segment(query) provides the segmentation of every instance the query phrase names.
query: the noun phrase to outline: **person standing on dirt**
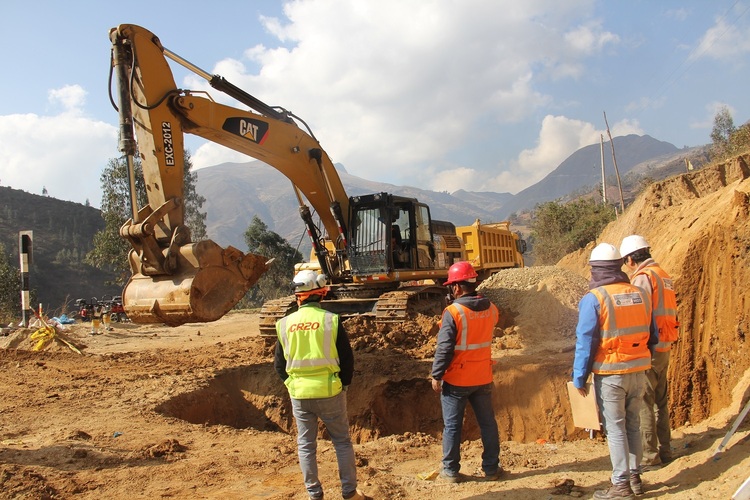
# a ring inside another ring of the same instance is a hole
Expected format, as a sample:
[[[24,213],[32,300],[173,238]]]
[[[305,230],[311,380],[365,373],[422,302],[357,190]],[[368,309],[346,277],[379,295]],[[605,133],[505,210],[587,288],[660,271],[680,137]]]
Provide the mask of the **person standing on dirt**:
[[[327,293],[326,277],[311,270],[302,270],[294,277],[293,286],[299,309],[278,321],[276,325],[278,340],[275,350],[274,367],[286,386],[291,398],[292,408],[298,431],[298,455],[305,485],[310,498],[314,500],[323,499],[323,489],[318,477],[317,452],[318,418],[323,421],[332,440],[337,459],[343,499],[365,500],[370,498],[357,489],[357,475],[354,449],[350,438],[346,394],[353,377],[354,360],[350,342],[337,314],[326,311],[320,307],[319,302]]]
[[[594,498],[601,499],[629,498],[644,493],[640,474],[641,470],[642,446],[640,430],[640,414],[646,382],[645,372],[651,367],[651,350],[657,341],[656,329],[652,321],[650,303],[645,293],[631,282],[622,270],[623,258],[612,244],[602,243],[593,249],[590,258],[591,273],[590,290],[580,301],[573,372],[573,383],[583,397],[587,395],[586,381],[592,372],[597,402],[607,439],[613,471],[611,478],[612,485],[608,490],[595,491]]]
[[[620,248],[626,266],[633,271],[631,275],[631,283],[642,289],[650,298],[653,319],[658,329],[659,342],[655,347],[651,362],[651,368],[646,372],[647,382],[644,397],[644,403],[640,415],[643,446],[643,459],[642,464],[646,467],[655,467],[672,461],[670,418],[668,402],[668,370],[672,343],[678,339],[677,301],[672,279],[651,257],[649,243],[641,235],[630,235],[623,239]]]
[[[502,473],[499,459],[500,449],[498,429],[492,404],[493,377],[491,353],[491,345],[495,327],[499,319],[499,310],[490,300],[476,293],[477,273],[470,263],[464,261],[453,264],[449,269],[446,283],[455,300],[443,311],[431,373],[432,390],[440,394],[444,426],[442,441],[443,451],[441,479],[453,483],[461,481],[460,468],[460,449],[463,419],[467,402],[471,405],[478,423],[483,446],[482,467],[486,480],[498,480]]]

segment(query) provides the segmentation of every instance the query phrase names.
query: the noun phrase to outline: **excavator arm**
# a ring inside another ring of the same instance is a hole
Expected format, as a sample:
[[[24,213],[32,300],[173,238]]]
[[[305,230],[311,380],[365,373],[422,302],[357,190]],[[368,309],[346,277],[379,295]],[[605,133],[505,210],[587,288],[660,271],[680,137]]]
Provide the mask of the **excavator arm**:
[[[117,80],[120,122],[120,149],[126,158],[130,183],[132,217],[120,228],[120,235],[130,243],[129,262],[132,274],[123,292],[123,305],[130,319],[139,323],[161,322],[174,326],[190,322],[214,321],[228,312],[269,267],[265,257],[253,254],[246,255],[234,247],[224,249],[210,240],[193,242],[188,228],[184,223],[184,157],[183,130],[181,119],[170,106],[171,101],[182,94],[176,87],[169,67],[159,49],[158,39],[147,31],[136,27],[122,26],[111,31],[113,69]],[[147,205],[138,208],[135,190],[135,156],[141,163],[148,201]]]
[[[121,25],[110,30],[114,67],[119,91],[120,145],[132,172],[133,157],[137,154],[142,165],[149,205],[136,208],[134,183],[131,176],[132,219],[123,226],[120,233],[134,247],[129,257],[133,275],[123,294],[124,308],[135,321],[146,322],[163,321],[173,324],[206,320],[209,311],[195,312],[202,308],[221,314],[233,306],[266,269],[259,256],[245,255],[233,248],[223,250],[211,241],[192,243],[183,219],[183,134],[191,133],[268,163],[290,179],[321,271],[335,281],[347,281],[350,272],[346,258],[349,200],[334,165],[309,129],[304,130],[296,124],[303,121],[284,109],[269,106],[217,75],[211,75],[162,46],[156,35],[137,25]],[[247,111],[218,103],[205,92],[180,89],[176,86],[168,58],[208,81],[211,86],[247,106]],[[221,282],[231,273],[234,286],[228,291]],[[209,306],[206,300],[209,294],[199,286],[214,290],[215,298]],[[321,234],[309,206],[316,212],[325,231]],[[210,263],[211,272],[201,272],[204,260]]]

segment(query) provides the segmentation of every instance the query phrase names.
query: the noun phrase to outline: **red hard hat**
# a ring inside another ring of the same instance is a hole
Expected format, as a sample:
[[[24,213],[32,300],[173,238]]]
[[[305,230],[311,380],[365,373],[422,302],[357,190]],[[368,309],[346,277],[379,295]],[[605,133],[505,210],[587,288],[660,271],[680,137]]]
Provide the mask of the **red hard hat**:
[[[463,281],[470,282],[475,282],[478,276],[472,265],[466,261],[461,261],[453,264],[449,269],[447,279],[444,284],[448,285]]]

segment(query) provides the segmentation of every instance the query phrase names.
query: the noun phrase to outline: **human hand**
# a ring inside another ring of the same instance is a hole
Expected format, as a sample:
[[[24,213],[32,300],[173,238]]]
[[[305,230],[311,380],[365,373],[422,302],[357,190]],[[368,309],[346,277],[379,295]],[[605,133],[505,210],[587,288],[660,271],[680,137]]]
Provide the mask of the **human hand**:
[[[443,381],[432,378],[431,381],[432,388],[436,393],[440,394],[442,391],[442,382]]]
[[[582,397],[586,397],[588,393],[588,391],[586,387],[582,388],[577,388],[577,390]]]

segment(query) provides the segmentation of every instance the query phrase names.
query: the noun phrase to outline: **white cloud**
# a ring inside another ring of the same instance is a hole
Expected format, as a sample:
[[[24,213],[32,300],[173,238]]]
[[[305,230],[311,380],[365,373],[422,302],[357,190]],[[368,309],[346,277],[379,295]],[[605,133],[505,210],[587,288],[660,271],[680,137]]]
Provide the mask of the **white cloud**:
[[[737,110],[726,103],[719,101],[712,101],[705,105],[705,113],[703,119],[696,121],[692,121],[690,124],[690,128],[695,129],[711,130],[714,125],[714,120],[716,115],[721,109],[725,107],[728,109],[731,116],[736,116]]]
[[[64,109],[62,113],[52,116],[41,116],[34,114],[16,114],[0,116],[0,181],[2,185],[38,194],[46,187],[49,195],[55,198],[83,203],[88,199],[92,206],[100,206],[101,197],[99,177],[109,158],[118,157],[117,146],[117,129],[110,124],[83,118],[80,106],[84,101],[85,91],[79,86],[75,85],[49,91],[51,105],[61,105]]]
[[[679,21],[685,21],[692,13],[691,9],[682,8],[677,9],[671,9],[666,11],[666,17],[678,20]]]
[[[248,156],[216,143],[208,142],[198,147],[195,151],[191,153],[191,159],[194,170],[200,169],[205,167],[214,166],[226,162],[239,163],[243,163],[254,160]]]
[[[662,108],[665,104],[666,98],[662,97],[655,99],[647,97],[642,97],[635,101],[628,103],[625,107],[625,112],[631,113],[643,110],[650,110]]]
[[[542,73],[554,78],[581,78],[585,58],[619,42],[617,36],[603,29],[598,21],[589,21],[592,0],[519,2],[513,1],[426,2],[317,0],[287,3],[284,7],[285,19],[261,17],[265,30],[278,38],[279,47],[256,45],[244,52],[245,61],[226,59],[217,64],[212,70],[270,105],[280,105],[303,117],[334,161],[343,163],[351,174],[369,178],[376,170],[380,180],[393,183],[407,182],[404,172],[416,168],[451,169],[442,161],[479,135],[486,134],[487,124],[519,123],[530,119],[553,99],[539,90],[535,79]],[[197,151],[194,157],[197,165],[207,161],[237,161],[213,149]],[[206,88],[206,83],[191,79],[188,86]]]
[[[697,47],[690,55],[690,59],[694,60],[703,57],[711,57],[719,60],[731,62],[737,65],[744,65],[748,53],[750,53],[750,39],[747,35],[748,24],[739,24],[741,18],[737,17],[734,24],[728,24],[726,16],[718,19],[714,25],[708,29],[701,39]]]
[[[468,167],[456,167],[450,170],[431,174],[430,188],[437,191],[447,190],[451,192],[461,189],[472,191],[517,192],[541,180],[574,152],[583,147],[600,142],[600,136],[604,135],[604,141],[609,140],[605,129],[597,129],[593,124],[561,116],[548,115],[543,120],[536,147],[522,151],[519,156],[495,176],[487,179],[487,174]],[[638,123],[630,120],[623,120],[612,125],[611,132],[613,137],[643,133]]]
[[[63,108],[64,112],[76,114],[80,113],[84,105],[87,92],[79,85],[67,85],[58,89],[52,89],[48,91],[48,99],[51,104],[55,106],[60,106]]]

